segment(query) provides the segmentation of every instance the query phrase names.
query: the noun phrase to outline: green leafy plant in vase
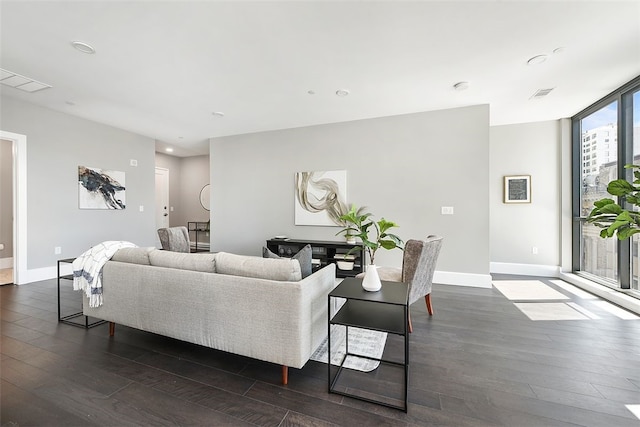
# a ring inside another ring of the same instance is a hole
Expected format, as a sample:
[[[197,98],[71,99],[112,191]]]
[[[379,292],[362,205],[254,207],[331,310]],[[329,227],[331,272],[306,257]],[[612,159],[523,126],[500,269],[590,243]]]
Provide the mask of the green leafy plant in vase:
[[[401,238],[394,234],[388,232],[390,229],[398,227],[397,223],[382,218],[376,222],[371,218],[372,214],[366,211],[365,207],[358,208],[353,204],[348,213],[341,215],[339,218],[346,226],[335,235],[341,234],[354,236],[360,239],[370,260],[370,264],[367,270],[363,284],[364,289],[370,291],[376,291],[380,289],[381,284],[376,270],[375,261],[375,256],[378,249],[383,248],[389,250],[399,248],[401,251],[403,242]],[[358,249],[352,248],[347,255]]]
[[[619,198],[619,204],[610,198],[605,198],[595,201],[593,209],[587,217],[586,221],[593,224],[598,227],[602,228],[599,236],[606,238],[616,236],[620,241],[628,238],[635,234],[640,233],[640,212],[636,210],[640,205],[640,171],[635,170],[633,174],[635,179],[631,182],[624,179],[613,180],[608,184],[607,189],[608,193]],[[624,167],[630,169],[640,169],[640,165],[635,165],[629,164]],[[630,209],[622,208],[626,204],[634,207]]]

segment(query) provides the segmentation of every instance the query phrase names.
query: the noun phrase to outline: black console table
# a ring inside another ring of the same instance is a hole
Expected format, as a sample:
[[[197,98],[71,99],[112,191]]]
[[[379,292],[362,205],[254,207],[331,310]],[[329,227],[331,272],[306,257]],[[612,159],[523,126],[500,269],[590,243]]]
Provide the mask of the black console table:
[[[65,263],[66,264],[72,263],[76,258],[68,258],[64,259],[57,260],[57,297],[58,319],[59,322],[74,326],[88,329],[95,326],[105,323],[107,321],[99,319],[89,323],[89,316],[84,315],[82,310],[71,314],[63,315],[61,308],[61,298],[60,294],[61,286],[61,280],[73,281],[73,274],[67,275],[61,275],[61,264]],[[80,321],[80,322],[72,320],[84,316],[84,322]]]
[[[323,267],[330,263],[337,263],[337,261],[350,260],[353,256],[353,269],[349,270],[336,268],[336,276],[340,278],[353,277],[364,271],[363,267],[365,258],[364,246],[360,243],[349,244],[343,241],[327,241],[296,239],[278,239],[274,238],[266,241],[267,248],[272,252],[282,257],[290,257],[294,255],[307,244],[311,245],[312,251],[312,266],[314,271]],[[349,258],[347,255],[349,251],[352,251]]]
[[[194,232],[195,236],[195,252],[200,252],[209,251],[209,249],[198,248],[199,238],[199,233],[205,233],[206,236],[209,236],[209,245],[210,243],[210,222],[198,222],[194,221],[192,222],[188,222],[188,233]]]
[[[330,309],[328,317],[328,360],[331,360],[331,324],[344,325],[346,328],[346,345],[345,354],[339,366],[334,366],[328,362],[328,389],[329,393],[339,394],[401,410],[407,413],[408,390],[409,341],[408,336],[408,286],[404,283],[383,281],[381,290],[376,292],[365,291],[362,287],[362,279],[346,278],[328,295],[328,307],[332,306],[331,298],[343,298],[347,300],[344,304],[332,318]],[[349,326],[385,332],[398,335],[404,337],[404,362],[381,359],[350,353],[348,337]],[[379,394],[372,391],[375,387],[368,387],[367,382],[375,382],[377,375],[376,371],[384,364],[395,366],[397,370],[402,371],[404,388],[402,398]],[[352,370],[343,367],[348,357],[356,357],[379,361],[381,365],[375,370],[369,373]],[[349,386],[345,384],[350,379],[358,379],[357,385]],[[405,404],[399,405],[391,402],[403,400]]]

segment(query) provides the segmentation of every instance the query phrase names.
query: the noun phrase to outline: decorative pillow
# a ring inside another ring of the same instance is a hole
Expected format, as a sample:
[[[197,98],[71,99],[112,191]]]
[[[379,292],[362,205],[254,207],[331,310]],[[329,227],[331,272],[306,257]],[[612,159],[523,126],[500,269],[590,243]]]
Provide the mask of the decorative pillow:
[[[223,252],[219,252],[216,257],[216,273],[222,274],[265,279],[270,280],[293,282],[302,280],[300,261],[287,258],[275,259],[257,257],[232,254]]]
[[[150,252],[149,256],[150,264],[153,266],[163,267],[179,269],[213,273],[216,271],[216,254],[212,253],[184,253],[159,250]]]
[[[300,263],[302,278],[309,276],[312,272],[312,250],[311,246],[307,243],[298,253],[291,257],[293,259],[297,259]],[[267,248],[263,246],[263,257],[266,258],[282,258],[271,251]]]
[[[130,263],[146,265],[150,265],[149,253],[156,250],[154,247],[137,247],[133,248],[122,248],[115,252],[111,259],[113,261],[123,262]]]

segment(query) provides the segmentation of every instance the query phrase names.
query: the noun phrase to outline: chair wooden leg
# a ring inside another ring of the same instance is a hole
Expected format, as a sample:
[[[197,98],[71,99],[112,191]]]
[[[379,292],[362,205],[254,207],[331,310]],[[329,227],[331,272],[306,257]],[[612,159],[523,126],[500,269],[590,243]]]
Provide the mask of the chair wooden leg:
[[[433,315],[433,310],[431,300],[431,295],[429,294],[428,293],[425,297],[426,304],[429,315]]]
[[[410,312],[408,314],[408,332],[411,333],[412,333],[413,330],[411,321]]]
[[[288,383],[288,366],[282,365],[282,383],[283,385],[287,385]]]
[[[115,323],[113,322],[109,322],[109,336],[114,336],[115,332]]]

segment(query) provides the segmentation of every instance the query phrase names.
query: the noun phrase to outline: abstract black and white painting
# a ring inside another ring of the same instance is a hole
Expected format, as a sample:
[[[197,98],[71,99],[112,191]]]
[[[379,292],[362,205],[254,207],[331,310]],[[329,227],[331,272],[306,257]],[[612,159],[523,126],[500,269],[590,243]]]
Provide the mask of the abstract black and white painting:
[[[332,171],[299,172],[295,173],[295,225],[341,226],[340,216],[348,212],[346,201],[346,185],[347,179],[346,170]]]
[[[126,205],[125,190],[125,172],[104,170],[98,168],[79,166],[78,171],[79,205],[79,209],[125,209]]]

